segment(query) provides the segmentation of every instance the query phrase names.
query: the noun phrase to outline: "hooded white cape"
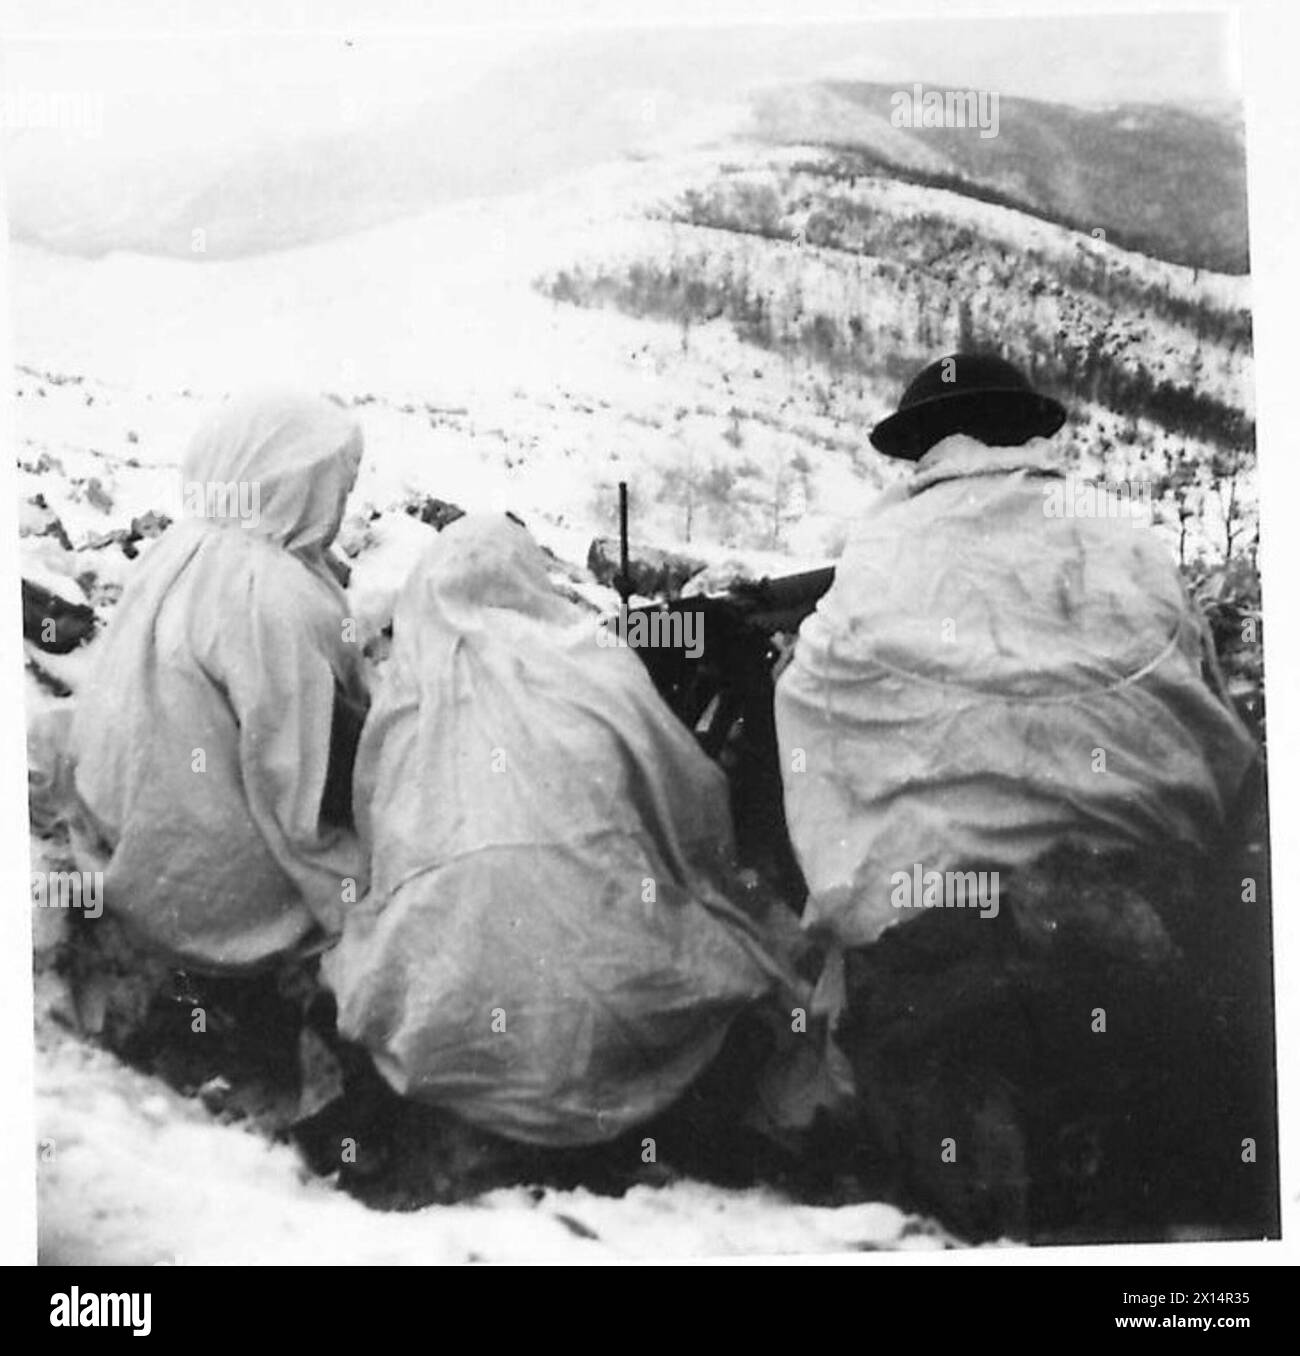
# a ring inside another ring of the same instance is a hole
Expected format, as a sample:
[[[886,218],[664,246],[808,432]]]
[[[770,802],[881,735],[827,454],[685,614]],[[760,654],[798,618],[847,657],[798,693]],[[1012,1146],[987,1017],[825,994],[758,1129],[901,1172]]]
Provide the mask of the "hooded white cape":
[[[373,896],[349,914],[341,944],[324,960],[323,973],[337,996],[339,1031],[370,1048],[380,1071],[399,1092],[452,1109],[474,1123],[519,1140],[556,1145],[607,1140],[668,1106],[716,1054],[732,1016],[771,988],[775,968],[746,918],[718,890],[730,858],[731,832],[725,779],[659,698],[641,662],[627,650],[602,647],[593,620],[552,590],[543,553],[527,532],[504,517],[463,517],[440,533],[405,584],[395,612],[392,661],[368,718],[357,759],[354,797],[373,866]]]
[[[336,533],[361,455],[361,431],[345,413],[325,400],[264,392],[230,402],[201,428],[181,463],[186,505],[195,511],[168,529],[139,566],[97,647],[94,680],[80,690],[72,737],[81,854],[89,866],[104,866],[106,907],[147,943],[199,968],[249,969],[339,929],[344,894],[365,890],[363,863],[354,834],[320,823],[336,688],[352,696],[360,691],[359,655],[345,637],[346,599],[325,564],[324,552]]]

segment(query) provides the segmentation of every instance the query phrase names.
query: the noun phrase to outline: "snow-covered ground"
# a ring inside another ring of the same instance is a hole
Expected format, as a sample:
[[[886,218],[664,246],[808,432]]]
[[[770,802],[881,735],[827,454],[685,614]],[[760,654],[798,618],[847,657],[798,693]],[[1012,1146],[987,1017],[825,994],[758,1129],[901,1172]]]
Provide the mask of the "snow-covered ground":
[[[944,1247],[942,1232],[887,1205],[871,1203],[827,1208],[795,1204],[768,1190],[734,1191],[690,1181],[632,1188],[620,1199],[581,1190],[499,1189],[468,1203],[397,1214],[373,1211],[307,1174],[293,1151],[213,1121],[199,1105],[120,1065],[114,1058],[68,1038],[43,1041],[38,1053],[39,1241],[41,1258],[46,1264],[221,1265],[267,1264],[376,1265],[470,1262],[586,1262],[754,1254],[843,1253],[884,1248]]]

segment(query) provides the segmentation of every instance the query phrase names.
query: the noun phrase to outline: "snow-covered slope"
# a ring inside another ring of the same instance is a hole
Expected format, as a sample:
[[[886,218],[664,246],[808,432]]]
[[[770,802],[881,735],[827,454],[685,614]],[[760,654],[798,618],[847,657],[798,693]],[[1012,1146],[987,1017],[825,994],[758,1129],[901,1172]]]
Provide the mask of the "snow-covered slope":
[[[20,458],[92,449],[114,462],[174,465],[205,404],[248,382],[297,382],[357,401],[369,448],[357,499],[382,505],[416,488],[476,508],[511,508],[525,518],[588,535],[612,527],[616,480],[634,484],[634,529],[659,542],[683,536],[682,518],[657,504],[664,464],[698,449],[725,453],[733,409],[741,409],[766,460],[789,459],[801,450],[825,463],[827,511],[779,542],[814,561],[833,547],[842,517],[873,494],[887,474],[873,454],[859,462],[867,412],[855,398],[827,402],[825,382],[739,344],[724,325],[699,334],[684,353],[676,327],[557,306],[529,285],[548,268],[610,248],[653,248],[663,229],[641,212],[682,182],[682,164],[671,175],[628,165],[603,170],[539,196],[463,204],[327,245],[229,263],[188,264],[117,254],[92,263],[17,245],[13,253],[16,354],[27,369],[18,378]],[[740,523],[735,534],[718,533],[718,547],[770,545]],[[84,391],[42,380],[39,374],[86,379]]]

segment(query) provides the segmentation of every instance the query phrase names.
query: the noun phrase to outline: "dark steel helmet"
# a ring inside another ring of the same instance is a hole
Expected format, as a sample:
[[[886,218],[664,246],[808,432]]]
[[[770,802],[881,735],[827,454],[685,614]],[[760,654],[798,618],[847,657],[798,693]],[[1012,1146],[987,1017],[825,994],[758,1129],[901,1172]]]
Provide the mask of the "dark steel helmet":
[[[897,411],[871,429],[870,441],[881,453],[914,461],[945,437],[959,431],[993,446],[1016,446],[1035,436],[1051,436],[1065,423],[1066,410],[1058,401],[1035,391],[1017,367],[994,355],[955,353],[930,364],[906,387]]]

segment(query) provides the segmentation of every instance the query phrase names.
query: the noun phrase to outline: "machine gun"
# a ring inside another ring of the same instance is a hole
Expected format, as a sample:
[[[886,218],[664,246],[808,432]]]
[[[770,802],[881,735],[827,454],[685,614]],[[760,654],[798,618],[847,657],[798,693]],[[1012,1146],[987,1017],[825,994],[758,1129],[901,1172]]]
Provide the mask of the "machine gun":
[[[624,603],[629,629],[638,613],[650,621],[654,615],[693,614],[698,618],[690,633],[702,640],[702,646],[687,646],[685,626],[645,628],[661,639],[674,635],[684,643],[634,647],[667,705],[698,738],[705,752],[727,771],[741,863],[763,871],[796,903],[802,901],[805,886],[788,839],[773,707],[775,673],[804,621],[833,582],[833,566],[777,578],[738,582],[721,595],[678,596],[630,609],[626,484],[620,484],[620,572],[614,579]]]
[[[670,598],[628,610],[629,623],[634,616],[693,614],[699,619],[688,633],[702,638],[702,651],[693,656],[685,643],[636,648],[664,700],[697,736],[709,757],[720,758],[738,722],[750,730],[771,720],[771,698],[776,670],[804,619],[811,613],[834,579],[833,566],[783,577],[736,581],[725,594]],[[646,627],[650,634],[671,635],[673,627]]]

